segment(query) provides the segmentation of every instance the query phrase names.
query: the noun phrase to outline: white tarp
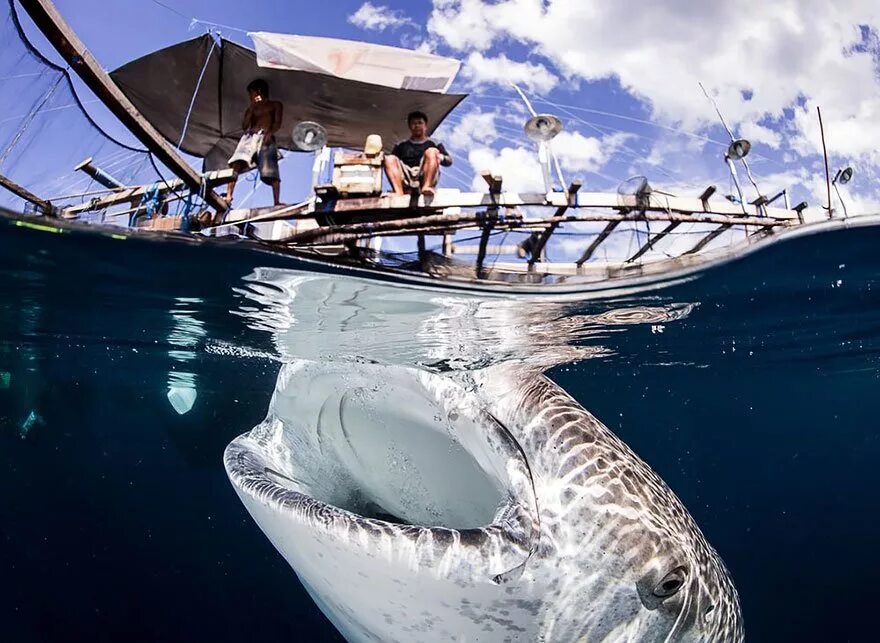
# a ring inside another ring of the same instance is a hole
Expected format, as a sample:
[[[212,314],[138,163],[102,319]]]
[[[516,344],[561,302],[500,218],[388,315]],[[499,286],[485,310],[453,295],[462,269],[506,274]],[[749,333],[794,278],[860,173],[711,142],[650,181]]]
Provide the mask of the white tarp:
[[[400,89],[407,89],[445,93],[458,72],[461,63],[457,60],[401,48],[337,39],[262,32],[248,33],[254,42],[258,66],[286,70],[296,70],[322,74]]]

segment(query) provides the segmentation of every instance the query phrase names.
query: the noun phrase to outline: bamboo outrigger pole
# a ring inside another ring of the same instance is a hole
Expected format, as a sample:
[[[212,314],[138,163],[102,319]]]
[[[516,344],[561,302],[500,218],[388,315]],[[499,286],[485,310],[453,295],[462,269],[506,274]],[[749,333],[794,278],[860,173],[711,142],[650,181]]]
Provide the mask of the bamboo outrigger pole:
[[[4,176],[0,174],[0,187],[2,187],[19,197],[39,207],[46,215],[54,215],[54,209],[51,203],[35,195],[25,188]]]
[[[144,117],[122,92],[66,22],[50,0],[19,0],[21,5],[28,13],[38,28],[85,83],[119,120],[165,165],[181,179],[188,188],[198,193],[203,187],[202,177],[163,139],[161,135]],[[214,192],[206,189],[204,196],[206,202],[217,211],[225,211],[228,205]]]

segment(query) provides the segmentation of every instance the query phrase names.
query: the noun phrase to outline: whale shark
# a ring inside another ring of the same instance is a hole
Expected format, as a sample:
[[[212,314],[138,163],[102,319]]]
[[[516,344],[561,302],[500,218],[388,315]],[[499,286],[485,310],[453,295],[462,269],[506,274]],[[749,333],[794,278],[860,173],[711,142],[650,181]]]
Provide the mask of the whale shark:
[[[291,567],[323,613],[348,641],[743,641],[744,633],[737,593],[725,566],[676,495],[625,443],[539,370],[527,365],[505,364],[458,372],[435,372],[410,366],[355,360],[324,361],[296,359],[282,365],[266,420],[228,445],[223,458],[227,474],[248,512]]]

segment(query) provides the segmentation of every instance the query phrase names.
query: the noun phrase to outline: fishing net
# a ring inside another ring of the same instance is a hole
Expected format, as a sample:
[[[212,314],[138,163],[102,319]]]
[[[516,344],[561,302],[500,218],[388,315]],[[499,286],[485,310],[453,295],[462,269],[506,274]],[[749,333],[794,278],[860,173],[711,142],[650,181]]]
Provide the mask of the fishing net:
[[[14,0],[3,0],[3,18],[0,27],[0,121],[0,174],[56,208],[72,206],[107,196],[111,190],[76,168],[87,159],[120,183],[127,185],[143,185],[160,184],[172,176],[106,109],[70,71],[36,29],[26,14]],[[139,198],[101,210],[81,213],[79,219],[127,225],[133,208],[144,207]],[[32,211],[36,206],[8,190],[0,189],[0,205],[15,211]],[[180,208],[186,194],[172,195],[177,201]]]

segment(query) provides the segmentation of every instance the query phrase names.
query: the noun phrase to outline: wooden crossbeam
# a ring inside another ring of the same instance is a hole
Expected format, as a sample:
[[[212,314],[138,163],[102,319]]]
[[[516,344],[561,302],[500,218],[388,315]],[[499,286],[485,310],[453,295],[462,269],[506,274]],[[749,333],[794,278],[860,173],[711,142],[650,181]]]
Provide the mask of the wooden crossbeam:
[[[681,222],[672,222],[660,232],[652,238],[651,238],[632,256],[626,260],[626,263],[630,263],[636,260],[652,249],[657,243],[681,225]]]
[[[699,199],[703,205],[703,209],[707,211],[709,210],[709,206],[708,201],[711,196],[714,195],[717,190],[716,185],[709,185],[699,197]]]
[[[733,226],[733,224],[723,224],[703,237],[694,247],[681,254],[693,254],[698,252],[708,245],[708,244]]]
[[[67,23],[50,0],[20,0],[20,4],[28,13],[38,28],[73,70],[120,121],[128,129],[164,164],[185,183],[190,190],[197,192],[202,188],[200,175],[180,156],[122,92]],[[228,204],[211,190],[206,190],[205,201],[218,211],[225,211]]]
[[[548,241],[559,225],[558,222],[550,225],[544,230],[531,250],[529,262],[528,262],[530,269],[534,266],[535,262],[543,259],[543,255],[544,249]],[[576,200],[576,195],[582,186],[582,181],[576,178],[570,185],[567,191],[569,201]],[[565,213],[571,203],[569,203],[559,207],[556,212],[555,216],[560,217]]]
[[[581,265],[590,259],[600,245],[613,231],[619,224],[622,220],[613,220],[606,225],[606,226],[588,247],[576,262],[576,265],[580,266]]]

